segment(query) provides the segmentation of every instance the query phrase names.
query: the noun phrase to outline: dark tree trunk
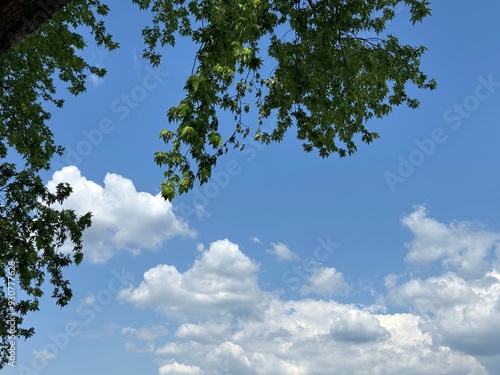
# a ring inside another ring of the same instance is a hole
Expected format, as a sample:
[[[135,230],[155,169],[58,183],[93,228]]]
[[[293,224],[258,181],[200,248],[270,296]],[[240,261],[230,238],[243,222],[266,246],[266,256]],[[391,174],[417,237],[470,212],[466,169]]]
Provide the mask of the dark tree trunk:
[[[7,51],[27,36],[34,32],[47,21],[52,18],[54,14],[70,2],[72,0],[0,0],[0,54]]]

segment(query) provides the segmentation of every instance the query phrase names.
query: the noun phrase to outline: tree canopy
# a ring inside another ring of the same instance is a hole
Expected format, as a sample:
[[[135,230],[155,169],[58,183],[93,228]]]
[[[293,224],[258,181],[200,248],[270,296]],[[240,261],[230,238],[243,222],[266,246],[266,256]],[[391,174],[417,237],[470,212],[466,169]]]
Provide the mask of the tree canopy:
[[[280,142],[288,130],[294,129],[306,152],[317,151],[322,158],[335,154],[342,157],[356,153],[356,142],[370,143],[380,135],[368,128],[369,119],[386,117],[396,105],[406,104],[409,108],[418,108],[419,101],[407,95],[408,83],[424,89],[434,89],[437,83],[420,69],[420,61],[426,47],[401,44],[396,36],[386,33],[386,24],[395,17],[398,6],[407,5],[412,23],[420,22],[431,13],[427,0],[313,0],[301,1],[237,0],[186,1],[182,0],[132,0],[139,8],[150,12],[153,20],[142,30],[145,44],[144,56],[154,66],[159,66],[166,47],[175,47],[177,38],[188,38],[198,46],[193,69],[184,86],[184,97],[178,105],[168,110],[169,127],[159,132],[167,147],[154,155],[155,163],[165,168],[165,180],[160,184],[163,197],[169,200],[192,189],[197,181],[202,184],[208,181],[218,160],[231,149],[242,149],[248,135],[263,143]],[[34,329],[22,327],[22,317],[29,311],[37,310],[46,272],[54,289],[53,296],[61,307],[71,299],[71,286],[61,273],[64,267],[82,260],[82,233],[90,224],[90,213],[79,217],[72,211],[50,207],[57,202],[62,203],[71,193],[70,185],[60,184],[55,192],[48,191],[39,173],[49,169],[52,156],[63,154],[64,148],[55,144],[49,125],[51,106],[62,107],[65,102],[57,97],[55,81],[65,82],[70,93],[76,95],[84,91],[87,74],[103,77],[107,70],[89,64],[77,53],[88,44],[81,34],[81,27],[90,28],[95,43],[113,51],[118,45],[106,30],[103,19],[110,9],[98,0],[46,1],[9,1],[0,6],[0,155],[0,247],[1,274],[6,286],[10,281],[7,263],[15,261],[19,286],[27,298],[13,303],[4,288],[0,297],[0,306],[3,316],[16,316],[16,337],[30,337]],[[7,363],[10,333],[8,323],[5,319],[0,327],[2,364]],[[263,130],[262,123],[271,116],[276,116],[277,122],[271,131]],[[235,121],[225,124],[220,120],[223,113],[230,113]],[[71,252],[62,252],[61,247],[66,241],[74,244]],[[259,116],[256,124],[247,123],[252,110]],[[28,13],[22,11],[22,5],[34,5]],[[8,162],[9,158],[22,158],[21,163]],[[36,16],[45,10],[45,17]]]
[[[28,37],[0,55],[0,176],[0,274],[5,285],[0,296],[0,310],[3,318],[0,327],[1,343],[0,347],[1,365],[8,363],[9,349],[14,337],[28,338],[34,334],[34,329],[22,327],[23,318],[28,312],[38,310],[39,299],[43,294],[42,286],[47,277],[53,288],[53,296],[60,307],[66,305],[72,297],[70,282],[64,278],[62,270],[72,263],[79,264],[82,260],[82,233],[90,224],[90,213],[79,217],[71,210],[53,208],[54,203],[61,203],[72,193],[69,184],[59,184],[56,191],[48,191],[40,175],[41,171],[50,169],[50,161],[55,154],[61,155],[64,149],[54,143],[53,136],[48,124],[51,116],[47,108],[50,103],[60,108],[64,102],[56,97],[55,79],[68,83],[68,90],[75,95],[84,91],[86,75],[92,73],[102,77],[106,70],[89,65],[76,53],[87,45],[82,36],[73,29],[80,26],[87,26],[93,30],[96,42],[112,49],[117,47],[109,38],[96,16],[105,15],[108,9],[97,1],[74,1]],[[72,242],[72,252],[59,251],[65,242]],[[22,159],[21,163],[8,162],[9,159]],[[17,289],[23,293],[16,293],[16,298],[9,292]]]
[[[360,136],[362,142],[370,143],[380,135],[366,128],[367,120],[385,117],[394,107],[404,103],[415,109],[420,103],[406,94],[406,85],[411,82],[420,88],[434,89],[437,83],[420,70],[420,59],[426,48],[402,45],[396,36],[384,33],[386,24],[396,16],[396,6],[403,2],[410,6],[411,22],[418,22],[430,13],[428,1],[263,1],[259,0],[192,2],[155,0],[151,1],[135,1],[142,8],[152,10],[153,24],[142,31],[147,45],[144,54],[154,66],[160,64],[161,54],[156,48],[175,44],[176,35],[189,37],[200,47],[196,55],[196,67],[185,82],[185,98],[168,112],[168,121],[177,125],[176,130],[164,129],[159,136],[170,146],[167,151],[156,152],[156,164],[167,167],[161,193],[167,199],[173,199],[176,194],[190,191],[197,179],[202,184],[208,181],[219,157],[226,153],[230,147],[242,149],[243,140],[252,131],[255,139],[264,143],[280,142],[288,130],[294,127],[306,153],[316,149],[322,158],[337,153],[341,158],[356,151],[355,137]],[[219,124],[219,113],[227,111],[234,115],[233,132],[224,140]],[[244,115],[251,107],[251,95],[259,118],[256,129],[245,123]],[[276,127],[270,132],[261,131],[260,127],[272,114],[277,116]],[[273,66],[270,74],[263,74],[264,66],[263,46],[267,47],[266,55]]]

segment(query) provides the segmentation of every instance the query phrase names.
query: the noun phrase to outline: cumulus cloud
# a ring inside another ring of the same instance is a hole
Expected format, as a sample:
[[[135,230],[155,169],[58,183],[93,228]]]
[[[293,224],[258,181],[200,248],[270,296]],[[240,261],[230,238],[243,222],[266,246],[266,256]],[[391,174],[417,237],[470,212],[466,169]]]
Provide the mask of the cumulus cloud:
[[[342,273],[331,267],[318,267],[313,270],[312,274],[308,277],[307,281],[299,290],[300,294],[307,295],[312,293],[323,296],[332,296],[340,292],[347,291],[348,285],[345,280]]]
[[[186,365],[175,362],[174,363],[163,365],[165,366],[160,367],[159,371],[159,375],[182,375],[189,374],[187,375],[203,374],[203,372],[199,367]]]
[[[92,226],[84,234],[84,251],[91,262],[100,263],[105,262],[117,252],[125,250],[137,254],[143,249],[151,250],[158,249],[171,237],[180,235],[194,237],[195,233],[186,223],[175,216],[171,203],[164,200],[159,194],[155,196],[145,192],[137,192],[132,181],[116,174],[109,173],[105,176],[104,187],[82,176],[78,168],[74,166],[69,166],[57,171],[47,185],[48,189],[53,191],[58,183],[67,182],[72,186],[73,192],[64,204],[65,208],[73,209],[78,214],[92,212]]]
[[[330,332],[334,340],[343,342],[362,343],[383,339],[387,339],[390,335],[389,331],[381,326],[380,323],[374,315],[366,311],[358,310],[350,310],[340,315],[333,320]]]
[[[430,277],[424,280],[416,279],[400,284],[393,280],[385,281],[388,288],[388,297],[391,302],[404,306],[409,306],[423,317],[421,324],[423,330],[430,333],[435,341],[472,355],[500,355],[500,346],[498,340],[500,336],[500,274],[497,270],[486,273],[483,277],[473,280],[465,280],[454,273],[448,273],[435,277]]]
[[[487,271],[488,265],[486,259],[487,255],[498,249],[500,245],[500,232],[490,232],[475,228],[473,224],[468,222],[453,222],[447,225],[439,222],[432,218],[428,217],[426,207],[418,206],[413,213],[403,218],[402,224],[410,230],[414,237],[408,245],[409,251],[406,256],[406,260],[411,263],[417,265],[427,264],[438,261],[447,269],[456,271],[462,275],[470,277],[477,277]]]
[[[388,290],[387,296],[389,301],[401,306],[410,306],[416,312],[420,314],[431,313],[436,313],[443,309],[452,308],[457,305],[468,303],[474,303],[478,302],[478,296],[473,290],[472,285],[455,274],[450,272],[434,277],[430,277],[424,280],[419,278],[412,279],[399,285],[396,275],[388,275],[385,280],[385,285]]]
[[[222,240],[211,243],[209,249],[202,249],[200,258],[196,260],[191,268],[183,273],[179,272],[174,265],[160,264],[144,273],[144,281],[136,288],[130,287],[119,292],[118,298],[132,303],[138,307],[150,307],[167,315],[187,315],[198,314],[203,317],[212,316],[221,316],[238,312],[244,314],[253,312],[255,308],[254,303],[264,295],[258,285],[256,273],[260,266],[241,252],[238,246],[227,240]]]
[[[166,264],[156,266],[145,272],[143,280],[139,285],[126,288],[119,295],[120,299],[141,308],[149,308],[161,313],[173,322],[178,321],[178,327],[174,334],[175,340],[169,340],[155,349],[154,354],[162,364],[159,374],[201,373],[206,374],[325,375],[330,374],[416,374],[484,375],[488,372],[474,356],[464,353],[440,339],[425,324],[427,315],[416,311],[405,313],[381,313],[377,306],[361,307],[329,300],[305,298],[301,300],[286,300],[275,294],[261,290],[257,282],[258,264],[244,254],[237,245],[227,240],[211,243],[208,249],[202,248],[198,259],[184,272],[179,272],[174,266]],[[326,268],[318,271],[318,275],[336,275]]]
[[[250,359],[247,356],[244,349],[239,345],[229,341],[227,341],[212,347],[207,353],[205,358],[209,362],[219,367],[223,370],[228,369],[224,372],[230,371],[231,374],[246,374],[250,375],[254,373]]]
[[[297,260],[298,258],[299,257],[284,244],[280,242],[278,243],[271,243],[272,247],[272,248],[268,250],[268,252],[276,256],[279,260],[284,261],[290,261]]]
[[[224,322],[218,323],[210,321],[202,325],[190,323],[185,323],[178,327],[175,333],[175,337],[182,340],[197,342],[201,344],[212,344],[223,341],[230,331],[231,327],[228,322]]]
[[[415,211],[403,219],[403,224],[412,231],[414,237],[410,244],[406,259],[413,265],[433,263],[441,267],[441,273],[416,277],[405,275],[388,275],[385,279],[388,303],[407,308],[420,317],[419,328],[431,337],[434,343],[477,357],[495,373],[500,367],[500,347],[498,339],[500,335],[500,294],[499,247],[500,233],[485,230],[480,226],[465,222],[440,223],[436,219],[430,218],[424,207],[417,207]]]
[[[260,314],[250,319],[227,319],[230,329],[225,325],[215,338],[211,334],[218,323],[210,320],[191,323],[188,331],[197,333],[193,335],[176,335],[176,341],[169,342],[155,352],[157,356],[166,360],[176,360],[200,369],[206,374],[267,374],[272,375],[307,374],[420,374],[424,373],[449,374],[487,374],[484,368],[474,357],[452,350],[448,347],[434,344],[430,336],[419,328],[419,317],[411,314],[396,314],[376,315],[368,311],[330,301],[313,300],[285,301],[274,298]]]

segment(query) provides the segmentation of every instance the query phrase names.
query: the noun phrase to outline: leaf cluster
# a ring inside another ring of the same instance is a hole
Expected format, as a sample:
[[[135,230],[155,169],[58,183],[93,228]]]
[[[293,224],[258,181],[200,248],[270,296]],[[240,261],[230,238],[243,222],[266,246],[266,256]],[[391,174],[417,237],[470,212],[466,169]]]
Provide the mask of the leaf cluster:
[[[143,55],[155,65],[160,64],[162,47],[175,44],[176,37],[189,37],[199,46],[195,66],[184,87],[185,96],[178,105],[168,110],[168,120],[177,129],[164,129],[159,135],[170,148],[155,154],[156,164],[166,167],[162,189],[163,197],[169,200],[192,189],[196,179],[202,184],[208,181],[219,157],[228,152],[228,146],[241,150],[251,129],[243,123],[242,115],[250,111],[251,105],[247,96],[253,96],[253,104],[258,114],[258,124],[254,132],[254,138],[266,144],[281,141],[288,130],[294,127],[306,153],[316,149],[322,158],[337,153],[341,158],[357,151],[355,140],[358,135],[363,143],[370,143],[380,135],[366,127],[370,119],[386,117],[395,106],[405,104],[411,108],[418,108],[419,101],[408,96],[406,90],[408,83],[424,89],[434,89],[437,83],[420,70],[420,60],[426,48],[401,44],[396,36],[384,33],[387,23],[396,16],[396,8],[401,5],[409,6],[412,23],[419,22],[430,13],[429,2],[424,0],[319,0],[315,1],[217,0],[204,1],[134,0],[142,8],[153,12],[152,25],[143,30],[146,47]],[[219,118],[222,112],[230,112],[234,118],[229,137],[223,140],[228,131],[220,128]],[[264,60],[260,51],[263,44],[267,45],[267,57],[276,65],[271,73],[264,77]],[[278,119],[270,132],[261,130],[264,121],[273,115]]]
[[[82,233],[91,223],[91,213],[79,216],[74,211],[58,208],[72,191],[68,184],[59,184],[54,192],[49,192],[42,181],[41,172],[50,169],[50,162],[54,155],[61,155],[65,149],[55,144],[49,125],[51,115],[48,106],[63,107],[64,101],[57,97],[56,88],[63,82],[71,94],[76,95],[85,91],[88,73],[103,77],[107,70],[88,64],[79,52],[87,46],[81,32],[82,28],[89,28],[97,44],[111,50],[118,47],[99,18],[108,14],[108,7],[95,0],[77,0],[72,2],[41,27],[10,50],[0,55],[0,277],[6,283],[0,295],[0,311],[4,318],[0,326],[0,368],[7,362],[8,350],[9,323],[7,319],[13,312],[16,320],[16,336],[26,338],[34,335],[34,328],[22,326],[24,316],[29,312],[38,310],[39,300],[43,293],[43,285],[47,280],[53,287],[52,296],[60,307],[66,305],[72,296],[69,280],[64,278],[63,269],[71,264],[79,264],[82,260]],[[7,291],[8,280],[7,263],[15,263],[16,276],[14,280],[19,295],[24,297],[15,302],[15,309],[11,312]],[[20,157],[22,161],[17,164],[8,161]]]
[[[43,294],[42,287],[47,278],[53,288],[52,296],[60,307],[67,305],[72,295],[69,281],[63,277],[63,269],[71,264],[80,264],[83,258],[82,247],[82,233],[91,223],[91,213],[78,217],[73,210],[52,208],[53,204],[61,204],[70,194],[72,190],[68,184],[62,183],[58,185],[55,192],[49,192],[41,179],[33,168],[28,168],[18,172],[14,163],[3,162],[0,167],[0,277],[6,286],[12,283],[18,291],[22,291],[24,298],[15,301],[14,310],[10,308],[7,288],[3,288],[0,297],[0,310],[3,317],[15,316],[16,322],[16,337],[30,338],[34,333],[34,328],[24,328],[22,325],[24,317],[28,312],[38,310],[40,298]],[[7,318],[0,327],[0,336],[2,340],[0,355],[3,359],[7,358],[9,327]],[[7,272],[7,264],[15,264],[10,268],[17,271],[15,276],[9,278]],[[69,242],[73,245],[66,252],[60,249]],[[15,295],[21,297],[21,292]]]

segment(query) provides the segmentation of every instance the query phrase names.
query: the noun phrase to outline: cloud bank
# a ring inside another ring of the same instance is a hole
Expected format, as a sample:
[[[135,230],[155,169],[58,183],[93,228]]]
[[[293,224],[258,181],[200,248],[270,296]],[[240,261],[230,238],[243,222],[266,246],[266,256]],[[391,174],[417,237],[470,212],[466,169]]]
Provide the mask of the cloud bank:
[[[466,375],[495,374],[500,367],[500,275],[498,269],[498,233],[486,231],[466,223],[444,224],[430,218],[424,207],[418,207],[401,221],[411,232],[413,239],[408,245],[407,261],[411,272],[386,277],[383,304],[364,306],[338,302],[332,299],[314,298],[286,299],[275,293],[263,290],[258,283],[259,264],[242,252],[238,245],[227,240],[214,241],[185,272],[179,272],[173,265],[161,264],[146,271],[140,284],[123,289],[118,298],[142,309],[152,309],[177,325],[172,339],[155,342],[149,353],[160,363],[159,374],[300,374],[306,375],[341,374],[435,374]],[[301,290],[327,297],[344,282],[341,273],[332,268],[319,267]],[[426,276],[418,271],[420,264],[436,263],[438,272]]]

